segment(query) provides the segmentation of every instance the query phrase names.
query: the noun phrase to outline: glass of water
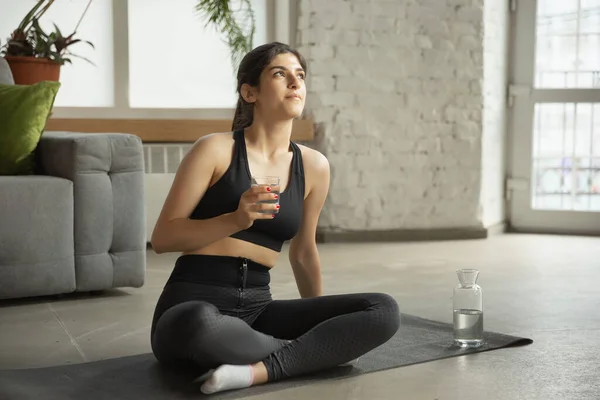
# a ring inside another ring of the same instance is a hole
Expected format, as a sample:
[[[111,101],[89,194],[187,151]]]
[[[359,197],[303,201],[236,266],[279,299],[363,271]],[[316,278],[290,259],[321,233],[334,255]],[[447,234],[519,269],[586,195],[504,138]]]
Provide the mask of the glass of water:
[[[279,177],[275,176],[265,176],[261,177],[253,176],[252,179],[252,186],[268,186],[272,188],[271,193],[276,194],[278,198],[269,200],[259,201],[258,204],[264,203],[267,204],[279,204],[280,187],[280,181]],[[265,214],[276,214],[280,210],[277,209],[273,210],[264,210],[259,212]]]

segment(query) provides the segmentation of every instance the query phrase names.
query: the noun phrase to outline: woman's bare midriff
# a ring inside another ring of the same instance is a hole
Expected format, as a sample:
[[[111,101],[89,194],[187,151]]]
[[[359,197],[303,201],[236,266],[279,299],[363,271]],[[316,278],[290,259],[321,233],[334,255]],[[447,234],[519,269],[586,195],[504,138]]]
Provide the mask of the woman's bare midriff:
[[[269,267],[274,267],[280,253],[276,251],[257,245],[237,239],[227,237],[211,244],[209,246],[189,252],[185,252],[184,254],[190,254],[213,255],[222,256],[241,257],[246,258]]]

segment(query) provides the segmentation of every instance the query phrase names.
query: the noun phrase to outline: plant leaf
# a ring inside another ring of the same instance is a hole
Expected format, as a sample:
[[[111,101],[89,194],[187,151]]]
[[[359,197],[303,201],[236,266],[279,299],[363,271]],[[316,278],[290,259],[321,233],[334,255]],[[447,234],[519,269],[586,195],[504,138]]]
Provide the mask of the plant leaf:
[[[212,25],[221,33],[225,36],[224,40],[227,44],[231,53],[231,61],[235,72],[243,56],[253,48],[253,38],[255,31],[255,17],[250,0],[241,0],[240,7],[238,11],[233,11],[230,7],[230,0],[198,0],[195,7],[196,12],[200,14],[205,22],[205,26]],[[238,13],[242,15],[242,19],[243,25],[239,23],[236,17]]]
[[[81,56],[71,53],[69,53],[70,56],[75,57],[76,57],[83,60],[88,62],[89,63],[94,66],[96,66],[96,64],[92,62],[92,61],[85,57]]]

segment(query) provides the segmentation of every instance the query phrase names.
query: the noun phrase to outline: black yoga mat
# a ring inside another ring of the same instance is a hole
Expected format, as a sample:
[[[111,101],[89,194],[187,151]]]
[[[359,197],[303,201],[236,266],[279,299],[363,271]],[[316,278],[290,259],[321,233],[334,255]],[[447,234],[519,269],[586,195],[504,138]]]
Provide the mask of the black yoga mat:
[[[496,333],[486,332],[486,345],[476,349],[460,349],[452,345],[452,325],[403,314],[401,327],[396,335],[385,344],[363,356],[353,366],[340,366],[320,373],[253,387],[246,389],[219,393],[207,396],[200,393],[200,383],[193,383],[195,376],[180,372],[167,371],[160,367],[151,353],[79,364],[17,370],[0,370],[0,399],[29,400],[37,399],[52,400],[105,400],[130,400],[134,399],[155,400],[204,398],[217,399],[235,399],[328,380],[339,379],[404,366],[452,357],[534,343],[531,339],[517,337]]]

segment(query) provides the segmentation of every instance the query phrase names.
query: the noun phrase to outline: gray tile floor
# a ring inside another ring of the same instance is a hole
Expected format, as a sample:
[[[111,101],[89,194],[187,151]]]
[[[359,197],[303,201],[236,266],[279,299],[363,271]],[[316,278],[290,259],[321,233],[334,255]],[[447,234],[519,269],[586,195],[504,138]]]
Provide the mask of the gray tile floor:
[[[481,270],[479,282],[484,291],[486,329],[533,338],[535,344],[522,348],[501,350],[400,368],[335,382],[318,384],[250,398],[298,400],[321,398],[340,399],[489,399],[600,399],[600,238],[521,235],[502,235],[485,240],[421,243],[367,244],[334,244],[321,246],[325,289],[327,293],[383,291],[394,295],[404,312],[450,322],[452,289],[457,283],[455,272],[456,268],[473,267]],[[149,327],[154,305],[176,257],[173,253],[159,256],[148,252],[147,284],[141,289],[123,289],[101,294],[0,302],[0,368],[24,368],[82,362],[149,352]],[[276,298],[298,297],[285,252],[273,273],[273,291]]]

